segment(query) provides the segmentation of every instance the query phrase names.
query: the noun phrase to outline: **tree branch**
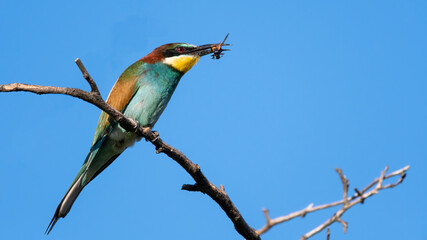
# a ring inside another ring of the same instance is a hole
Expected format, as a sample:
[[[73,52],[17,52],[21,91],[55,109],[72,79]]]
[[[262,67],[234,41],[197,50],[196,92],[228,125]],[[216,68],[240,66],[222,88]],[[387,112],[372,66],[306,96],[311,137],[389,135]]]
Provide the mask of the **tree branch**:
[[[156,132],[147,127],[141,127],[137,122],[132,119],[128,118],[105,102],[102,98],[95,82],[91,77],[86,69],[80,59],[76,59],[76,63],[91,88],[91,92],[84,91],[80,89],[72,88],[33,85],[17,83],[8,84],[4,85],[0,85],[0,92],[14,92],[21,91],[30,92],[38,94],[62,94],[72,96],[83,100],[96,106],[108,114],[113,119],[119,123],[121,127],[130,132],[133,132],[151,142],[156,148],[157,153],[163,152],[175,161],[188,172],[197,184],[193,185],[183,185],[182,190],[199,191],[206,194],[214,200],[224,211],[233,223],[237,232],[247,239],[254,240],[259,240],[260,238],[257,232],[248,225],[223,188],[219,189],[206,178],[198,165],[192,162],[181,152],[163,141]]]
[[[331,229],[327,228],[327,240],[330,240],[330,230]]]
[[[269,215],[268,210],[264,209],[263,210],[266,220],[266,225],[257,231],[261,235],[265,233],[278,224],[291,220],[297,217],[303,217],[308,213],[309,213],[341,205],[343,205],[341,209],[336,212],[332,217],[314,229],[302,236],[301,239],[307,239],[313,236],[328,227],[335,222],[340,222],[343,226],[345,231],[347,230],[348,226],[347,222],[343,221],[341,217],[345,212],[358,203],[364,203],[364,200],[376,194],[381,190],[385,189],[392,188],[402,183],[410,166],[407,166],[385,176],[388,166],[382,171],[380,177],[371,182],[370,184],[360,191],[356,187],[354,196],[347,197],[349,182],[343,174],[341,169],[336,169],[336,170],[340,177],[344,192],[342,200],[327,204],[321,205],[314,207],[313,203],[309,205],[305,208],[287,215],[271,219]],[[394,183],[384,185],[383,181],[398,175],[401,177]]]
[[[91,92],[97,93],[101,98],[101,95],[95,82],[92,78],[87,70],[79,58],[78,57],[75,61],[75,62],[79,68],[84,77],[89,84],[91,88]]]

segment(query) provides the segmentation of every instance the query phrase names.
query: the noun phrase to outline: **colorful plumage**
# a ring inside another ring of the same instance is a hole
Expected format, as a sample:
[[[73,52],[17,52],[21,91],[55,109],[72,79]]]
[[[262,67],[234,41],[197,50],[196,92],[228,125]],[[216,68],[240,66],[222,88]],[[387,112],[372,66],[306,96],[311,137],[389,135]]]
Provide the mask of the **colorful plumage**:
[[[201,56],[212,53],[212,44],[198,46],[182,43],[165,44],[155,49],[149,54],[127,68],[121,75],[113,87],[106,102],[114,108],[122,112],[128,117],[135,119],[143,126],[153,127],[168,103],[182,76],[195,65]],[[131,146],[140,139],[136,134],[126,131],[115,122],[111,120],[105,112],[102,112],[96,129],[94,138],[89,152],[81,168],[64,197],[58,206],[52,219],[46,231],[48,235],[58,220],[58,219],[67,215],[76,199],[85,186],[114,161],[127,147]]]

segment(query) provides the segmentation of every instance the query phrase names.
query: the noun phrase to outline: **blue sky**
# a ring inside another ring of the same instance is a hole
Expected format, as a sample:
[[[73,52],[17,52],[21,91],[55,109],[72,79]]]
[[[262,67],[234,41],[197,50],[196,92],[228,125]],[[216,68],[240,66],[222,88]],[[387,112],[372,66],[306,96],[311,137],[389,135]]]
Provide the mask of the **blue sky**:
[[[258,229],[265,223],[261,208],[269,208],[272,217],[288,214],[311,203],[322,204],[341,199],[341,185],[334,168],[342,168],[353,188],[368,185],[388,164],[391,171],[412,165],[404,184],[392,190],[386,190],[347,212],[342,218],[350,223],[345,236],[339,223],[331,227],[333,239],[427,239],[425,220],[427,216],[425,179],[427,132],[427,60],[427,5],[425,1],[359,1],[350,3],[341,1],[218,1],[212,2],[190,1],[67,1],[1,1],[0,6],[0,84],[18,82],[89,89],[73,61],[81,57],[105,98],[122,70],[163,43],[178,42],[202,44],[219,42],[229,32],[233,50],[218,62],[205,57],[182,79],[170,103],[155,127],[165,141],[178,148],[202,168],[207,177],[216,185],[222,184],[249,224]],[[129,149],[83,191],[67,217],[60,220],[48,237],[44,232],[57,206],[80,167],[89,149],[100,112],[96,107],[67,96],[39,96],[28,93],[2,93],[0,97],[2,136],[0,140],[0,239],[240,239],[227,217],[211,199],[201,194],[180,191],[181,184],[194,182],[177,164],[163,155],[156,155],[152,145],[143,141]],[[263,239],[296,239],[330,217],[333,211],[324,210],[276,227],[266,234]],[[324,232],[312,239],[325,239]]]

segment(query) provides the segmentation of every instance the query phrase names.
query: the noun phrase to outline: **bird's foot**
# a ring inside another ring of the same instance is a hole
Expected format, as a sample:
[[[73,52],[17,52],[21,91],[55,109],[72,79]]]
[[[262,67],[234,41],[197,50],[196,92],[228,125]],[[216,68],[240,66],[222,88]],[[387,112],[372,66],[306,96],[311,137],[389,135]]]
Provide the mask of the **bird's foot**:
[[[156,131],[152,131],[154,138],[149,141],[152,142],[152,143],[158,140],[159,138],[159,133]]]
[[[146,138],[146,141],[149,141],[153,143],[154,142],[158,140],[159,138],[159,133],[157,131],[153,131],[151,127],[145,127],[145,130],[147,134],[151,134],[149,133],[151,132],[153,136],[152,139]]]
[[[136,126],[134,130],[134,132],[136,132],[137,133],[141,127],[140,122],[138,120],[134,119],[133,120],[136,124]]]

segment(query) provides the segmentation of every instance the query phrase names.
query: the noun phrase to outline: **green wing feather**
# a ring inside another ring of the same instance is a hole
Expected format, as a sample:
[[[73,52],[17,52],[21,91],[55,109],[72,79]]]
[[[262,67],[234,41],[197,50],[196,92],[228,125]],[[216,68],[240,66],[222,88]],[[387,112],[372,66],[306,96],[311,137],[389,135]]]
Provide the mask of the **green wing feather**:
[[[113,87],[108,97],[106,102],[111,106],[117,110],[123,112],[123,111],[130,101],[136,90],[136,85],[137,81],[141,74],[140,72],[141,66],[145,63],[141,61],[137,61],[126,69],[121,75]],[[93,146],[103,137],[110,132],[111,128],[111,123],[108,114],[103,111],[100,116],[93,140],[92,145]]]

